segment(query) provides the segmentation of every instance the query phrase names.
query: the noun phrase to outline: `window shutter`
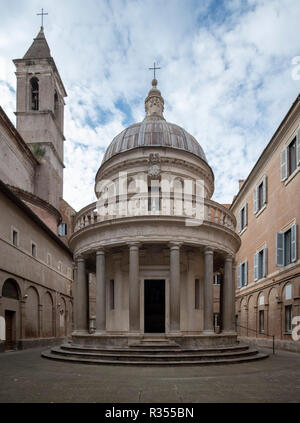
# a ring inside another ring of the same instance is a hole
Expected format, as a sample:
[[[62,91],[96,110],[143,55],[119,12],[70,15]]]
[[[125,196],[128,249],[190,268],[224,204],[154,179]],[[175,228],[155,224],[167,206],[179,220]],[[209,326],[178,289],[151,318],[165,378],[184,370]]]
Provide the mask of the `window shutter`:
[[[257,281],[258,279],[258,263],[259,255],[260,254],[256,253],[254,255],[254,281]]]
[[[248,224],[248,215],[247,204],[246,202],[244,208],[245,206],[245,226],[249,225]]]
[[[241,275],[242,267],[240,264],[238,267],[238,288],[241,288]]]
[[[281,153],[281,181],[284,181],[287,177],[287,148],[285,148]]]
[[[241,232],[241,217],[242,209],[241,209],[238,214],[238,232]]]
[[[255,187],[253,195],[253,210],[254,214],[256,214],[258,205],[258,187]]]
[[[263,180],[263,204],[266,204],[267,202],[267,177],[268,176],[264,175]]]
[[[284,266],[284,234],[282,233],[277,233],[276,236],[276,265],[280,267]]]
[[[262,277],[266,277],[267,273],[267,250],[265,247],[263,250],[263,273]]]
[[[300,127],[296,136],[296,165],[298,166],[300,163]]]
[[[297,226],[295,223],[291,228],[291,262],[295,262],[297,258]]]
[[[244,285],[245,287],[248,283],[248,265],[247,261],[243,264],[245,264],[244,267]]]

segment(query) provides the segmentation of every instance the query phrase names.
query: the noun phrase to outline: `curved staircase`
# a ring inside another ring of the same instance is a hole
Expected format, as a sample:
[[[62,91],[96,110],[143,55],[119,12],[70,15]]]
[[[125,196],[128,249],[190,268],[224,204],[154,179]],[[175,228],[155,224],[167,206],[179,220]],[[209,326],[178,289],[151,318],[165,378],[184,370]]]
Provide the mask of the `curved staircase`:
[[[92,347],[82,346],[70,343],[55,347],[42,353],[42,357],[56,360],[60,360],[77,363],[108,365],[132,365],[136,366],[163,365],[175,366],[206,365],[226,364],[247,362],[266,358],[269,355],[256,351],[258,350],[240,344],[211,347],[184,348],[171,341],[147,340],[129,344],[127,348],[113,347]]]

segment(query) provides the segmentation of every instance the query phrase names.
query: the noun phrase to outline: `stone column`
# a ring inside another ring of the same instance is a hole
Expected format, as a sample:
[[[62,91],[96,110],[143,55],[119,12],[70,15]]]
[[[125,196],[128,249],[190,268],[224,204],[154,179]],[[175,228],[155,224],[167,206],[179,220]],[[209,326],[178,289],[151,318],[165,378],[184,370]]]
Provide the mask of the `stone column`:
[[[99,249],[96,253],[96,331],[102,332],[106,330],[106,291],[105,268],[105,253],[104,249]]]
[[[73,278],[72,287],[72,291],[73,307],[72,326],[72,331],[76,330],[75,329],[75,323],[76,319],[77,307],[76,299],[77,297],[76,292],[78,280],[77,275],[77,270],[78,270],[77,266],[77,262],[74,262],[73,266],[74,266]]]
[[[178,332],[180,329],[180,247],[181,243],[172,242],[170,245],[170,331]]]
[[[85,264],[85,260],[82,256],[77,259],[77,266],[76,297],[74,298],[76,306],[75,331],[87,331],[88,327],[88,287],[86,275]]]
[[[214,335],[213,316],[213,252],[211,248],[206,247],[204,253],[204,318],[203,333],[209,335]]]
[[[222,311],[223,315],[222,319],[223,325],[222,330],[227,333],[231,333],[235,332],[235,290],[234,283],[232,275],[233,275],[232,268],[232,260],[233,262],[232,256],[228,255],[225,259],[224,268],[224,275],[222,295]]]
[[[130,331],[136,332],[140,332],[140,297],[139,274],[139,243],[129,243],[129,327]]]

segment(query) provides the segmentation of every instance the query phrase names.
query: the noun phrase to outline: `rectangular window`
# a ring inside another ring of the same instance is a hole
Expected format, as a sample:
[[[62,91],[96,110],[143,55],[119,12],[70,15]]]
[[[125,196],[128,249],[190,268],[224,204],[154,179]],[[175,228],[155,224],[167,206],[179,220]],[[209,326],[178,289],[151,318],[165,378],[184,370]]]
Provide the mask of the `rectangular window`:
[[[264,175],[261,181],[256,187],[254,190],[253,207],[253,211],[255,215],[259,210],[261,210],[263,207],[267,202],[267,177],[268,176]]]
[[[256,281],[265,277],[266,277],[267,272],[266,267],[266,248],[264,248],[255,254],[254,255],[254,281]]]
[[[14,246],[18,246],[18,232],[15,230],[13,230],[12,237],[13,244]]]
[[[110,291],[109,289],[110,308],[111,310],[115,309],[115,291],[114,280],[110,280]]]
[[[37,248],[35,243],[32,243],[31,246],[31,252],[33,257],[36,257],[37,255]]]
[[[298,165],[299,167],[300,157],[300,131],[299,129],[298,133],[284,150],[281,151],[281,181],[282,181],[286,180],[296,169]]]
[[[200,283],[199,279],[195,279],[195,309],[199,309],[200,307],[200,297],[199,299],[200,293]]]
[[[241,268],[242,268],[241,275],[241,280],[242,286],[246,286],[247,284],[247,262],[243,262],[245,263],[242,263]]]
[[[285,331],[289,333],[292,331],[292,305],[289,305],[285,306]]]
[[[152,211],[153,212],[157,211],[161,211],[161,187],[158,185],[152,184],[152,185],[148,187],[148,211]]]
[[[259,333],[263,333],[264,331],[264,310],[260,310],[259,313]]]
[[[287,265],[291,263],[291,229],[290,229],[284,233],[284,261],[285,265]]]
[[[263,206],[264,203],[263,198],[263,181],[258,187],[258,210],[260,210]]]
[[[58,232],[59,236],[66,236],[67,234],[67,223],[61,223],[58,227]]]
[[[213,317],[214,323],[214,329],[219,328],[220,326],[220,314],[218,313],[214,313]]]
[[[295,171],[297,166],[296,159],[296,137],[295,137],[288,147],[288,176],[289,176]]]
[[[218,273],[216,273],[213,278],[213,284],[216,285],[220,285],[222,280],[222,274]]]
[[[245,203],[243,207],[241,209],[238,216],[238,231],[241,232],[247,225],[247,203]]]
[[[290,229],[284,232],[280,232],[276,234],[276,266],[285,266],[296,261],[297,259],[297,225],[293,224]]]

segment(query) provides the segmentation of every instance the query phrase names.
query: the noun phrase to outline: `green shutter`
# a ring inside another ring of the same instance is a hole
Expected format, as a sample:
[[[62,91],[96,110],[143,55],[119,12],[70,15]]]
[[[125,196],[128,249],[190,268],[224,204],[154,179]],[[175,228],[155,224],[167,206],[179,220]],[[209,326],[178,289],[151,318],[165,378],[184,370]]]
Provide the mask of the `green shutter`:
[[[258,279],[258,263],[259,255],[260,254],[256,253],[254,255],[254,281],[257,281]]]
[[[285,148],[281,153],[281,181],[284,181],[287,177],[287,148]]]
[[[284,233],[280,233],[280,232],[276,234],[276,265],[280,267],[284,266]]]
[[[295,223],[291,228],[291,262],[295,262],[297,259],[297,226]]]
[[[296,164],[297,166],[300,165],[300,127],[299,129],[296,136]]]

